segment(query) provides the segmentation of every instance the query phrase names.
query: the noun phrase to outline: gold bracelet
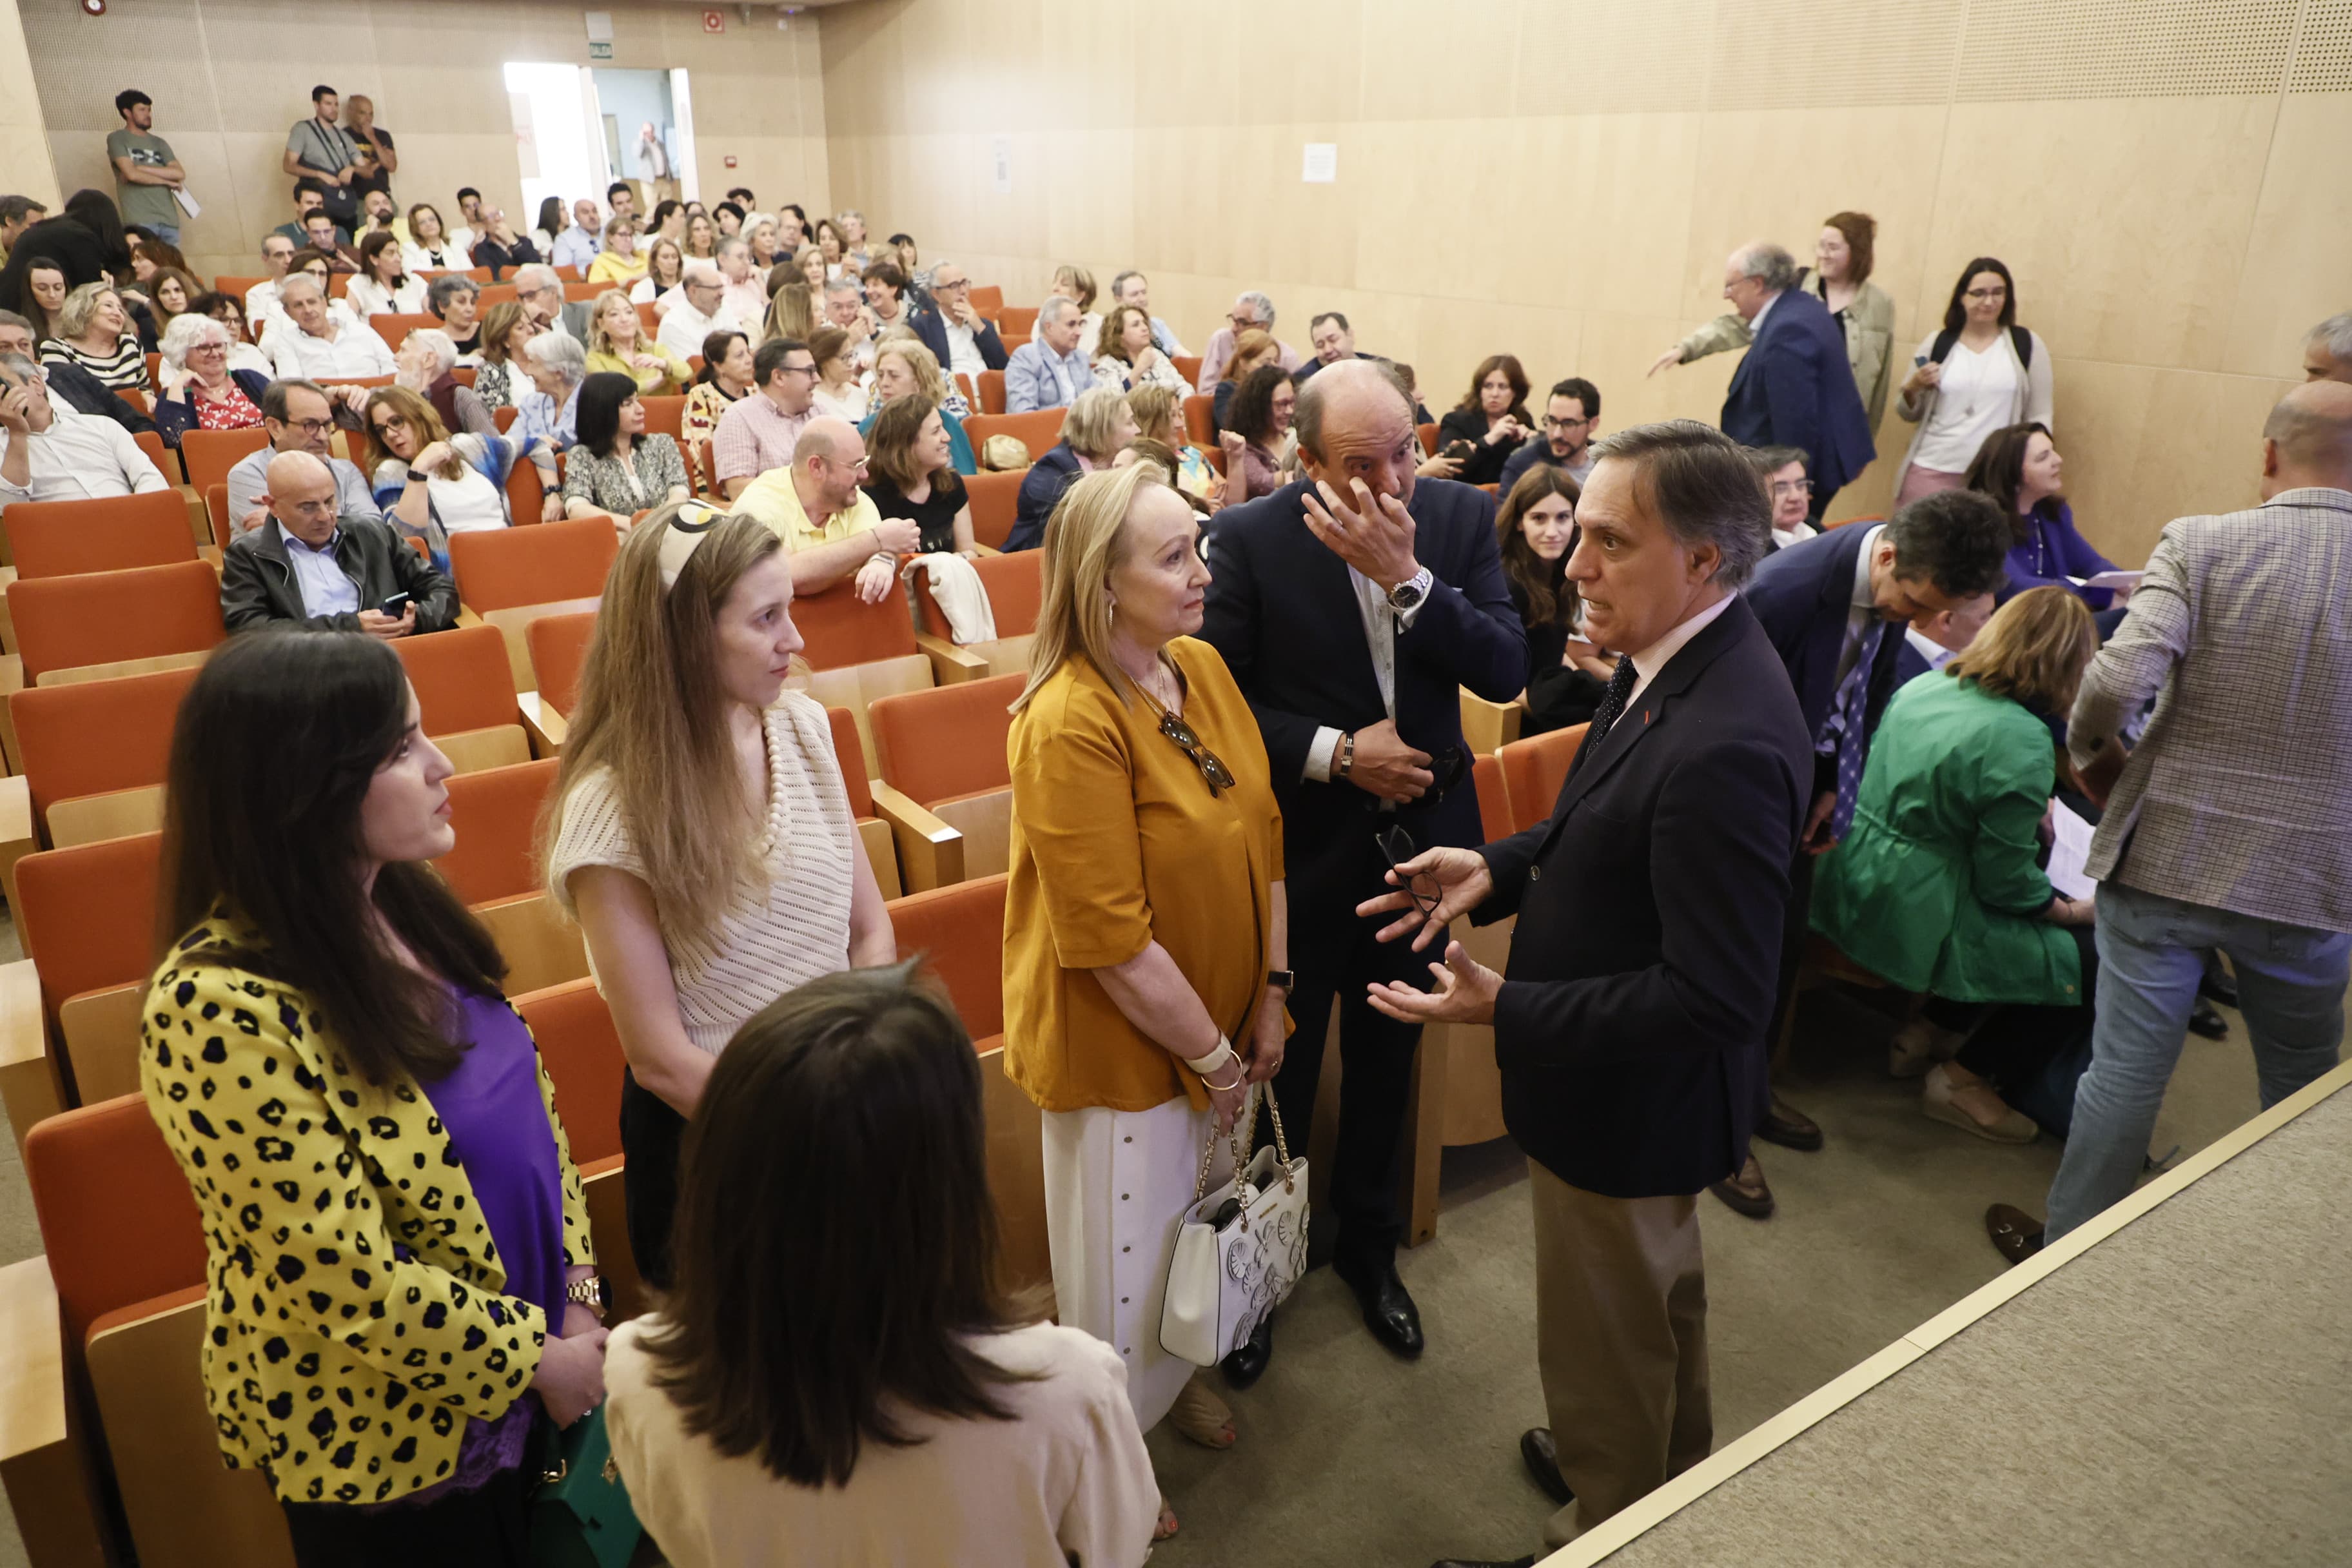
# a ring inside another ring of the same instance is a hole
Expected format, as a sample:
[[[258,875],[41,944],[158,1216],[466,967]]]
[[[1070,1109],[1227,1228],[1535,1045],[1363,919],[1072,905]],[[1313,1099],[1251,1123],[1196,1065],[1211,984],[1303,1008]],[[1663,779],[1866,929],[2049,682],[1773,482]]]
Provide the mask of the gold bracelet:
[[[1215,1093],[1232,1092],[1242,1088],[1247,1082],[1245,1071],[1238,1075],[1234,1084],[1221,1086],[1209,1082],[1204,1077],[1202,1080],[1205,1088]]]

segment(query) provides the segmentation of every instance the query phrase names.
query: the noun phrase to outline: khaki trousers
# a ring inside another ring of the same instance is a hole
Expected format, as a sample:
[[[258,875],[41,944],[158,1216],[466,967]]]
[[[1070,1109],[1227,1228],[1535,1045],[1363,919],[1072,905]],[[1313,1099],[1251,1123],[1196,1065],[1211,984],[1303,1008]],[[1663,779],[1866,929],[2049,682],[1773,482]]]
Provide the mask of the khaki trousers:
[[[1696,1196],[1612,1199],[1574,1187],[1530,1160],[1537,1261],[1538,1360],[1549,1420],[1561,1474],[1576,1497],[1546,1522],[1546,1545],[1560,1547],[1707,1456],[1713,1434],[1706,1339],[1706,1293]]]

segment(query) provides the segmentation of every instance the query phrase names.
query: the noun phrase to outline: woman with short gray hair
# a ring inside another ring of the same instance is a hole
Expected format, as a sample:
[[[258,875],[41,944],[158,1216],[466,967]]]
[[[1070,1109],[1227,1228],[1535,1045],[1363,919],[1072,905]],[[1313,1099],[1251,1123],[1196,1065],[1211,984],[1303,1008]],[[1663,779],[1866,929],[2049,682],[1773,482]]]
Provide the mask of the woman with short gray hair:
[[[187,311],[172,319],[163,336],[161,349],[166,381],[174,389],[156,402],[153,416],[157,430],[167,446],[177,447],[188,429],[229,430],[258,427],[264,423],[260,405],[270,376],[266,373],[231,365],[231,336],[221,321]]]
[[[432,279],[426,299],[426,309],[442,322],[454,345],[459,365],[477,366],[480,362],[480,288],[471,278],[460,272],[440,274]]]

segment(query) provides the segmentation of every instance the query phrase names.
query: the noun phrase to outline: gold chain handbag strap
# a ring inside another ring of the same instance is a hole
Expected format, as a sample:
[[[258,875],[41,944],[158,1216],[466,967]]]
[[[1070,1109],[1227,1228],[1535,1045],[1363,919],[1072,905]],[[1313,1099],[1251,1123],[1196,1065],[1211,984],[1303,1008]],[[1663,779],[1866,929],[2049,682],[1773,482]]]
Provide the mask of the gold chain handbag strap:
[[[1241,1228],[1245,1235],[1249,1225],[1249,1200],[1255,1191],[1244,1178],[1247,1161],[1243,1157],[1242,1128],[1255,1125],[1255,1111],[1263,1086],[1254,1084],[1240,1113],[1226,1134],[1233,1159]],[[1276,1096],[1266,1090],[1264,1102],[1273,1120],[1276,1154],[1286,1193],[1296,1192],[1296,1171],[1287,1151],[1286,1139]],[[1213,1118],[1196,1180],[1195,1205],[1205,1197],[1218,1137]]]

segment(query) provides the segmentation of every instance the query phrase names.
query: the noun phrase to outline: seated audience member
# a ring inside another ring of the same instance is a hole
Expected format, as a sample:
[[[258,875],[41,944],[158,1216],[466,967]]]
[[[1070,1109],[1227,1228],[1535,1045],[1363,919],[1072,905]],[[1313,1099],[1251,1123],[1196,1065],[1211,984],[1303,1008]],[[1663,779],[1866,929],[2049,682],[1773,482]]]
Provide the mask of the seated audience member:
[[[722,199],[711,211],[710,215],[717,228],[719,244],[742,234],[746,219],[751,216],[751,209],[732,199]]]
[[[587,345],[586,369],[591,373],[608,372],[628,375],[644,395],[665,395],[679,392],[693,375],[684,358],[662,344],[646,342],[639,310],[624,291],[613,288],[596,297]]]
[[[529,377],[521,358],[523,348],[540,327],[519,301],[509,300],[491,307],[483,318],[478,331],[479,363],[477,367],[474,392],[484,406],[490,410],[517,405],[528,388]]]
[[[401,540],[372,509],[339,514],[337,479],[318,458],[300,451],[272,455],[266,468],[265,522],[233,540],[224,551],[221,592],[223,619],[231,633],[285,624],[315,631],[355,631],[387,639],[445,630],[454,625],[458,606],[455,584]],[[404,595],[393,614],[383,606]]]
[[[91,283],[72,289],[55,322],[54,334],[38,344],[43,361],[79,366],[111,390],[152,391],[140,337],[132,331],[120,295],[110,284]]]
[[[285,303],[284,289],[287,282],[306,278],[327,296],[327,310],[336,320],[346,324],[362,324],[343,300],[333,298],[329,292],[331,276],[329,258],[316,250],[306,247],[295,253],[289,264],[287,279],[281,280],[278,298],[272,300],[269,314],[256,317],[256,337],[265,353],[274,356],[273,337],[281,331],[291,331],[291,319]]]
[[[881,405],[899,397],[919,395],[939,408],[950,445],[951,466],[960,476],[977,472],[977,462],[962,422],[972,411],[959,389],[946,379],[928,347],[903,328],[887,336],[878,346],[868,415],[860,426],[861,434],[867,434]]]
[[[1227,363],[1235,355],[1240,337],[1255,329],[1272,337],[1276,310],[1269,298],[1262,292],[1252,290],[1238,295],[1229,314],[1228,324],[1213,335],[1203,353],[1196,390],[1201,395],[1210,394],[1221,379],[1225,379]],[[1306,360],[1294,348],[1277,339],[1276,344],[1279,363],[1286,372],[1294,373],[1305,367]]]
[[[578,268],[583,279],[603,247],[602,233],[603,220],[600,206],[593,197],[581,197],[572,204],[573,224],[556,236],[549,256],[550,265]]]
[[[755,394],[730,405],[720,418],[712,441],[712,462],[716,479],[730,500],[739,499],[751,482],[766,473],[792,470],[800,437],[815,415],[812,403],[817,366],[807,343],[795,339],[772,337],[760,345],[754,356]]]
[[[1345,360],[1362,359],[1389,363],[1382,356],[1362,353],[1356,349],[1353,331],[1345,315],[1336,310],[1321,312],[1310,319],[1310,340],[1314,355],[1295,373],[1294,379],[1301,387],[1324,367]],[[1416,423],[1433,423],[1417,405],[1415,412]]]
[[[1033,338],[1012,354],[1004,372],[1007,412],[1015,414],[1070,405],[1080,393],[1094,385],[1094,376],[1087,357],[1078,351],[1083,318],[1075,301],[1058,294],[1048,296],[1041,307]]]
[[[111,280],[131,267],[131,258],[127,236],[110,194],[89,187],[69,197],[62,214],[23,227],[11,247],[5,268],[0,268],[0,307],[34,317],[28,298],[29,273],[36,266],[56,270],[63,286],[58,295],[87,283]]]
[[[412,273],[462,271],[471,265],[469,254],[454,241],[436,209],[427,203],[413,204],[406,216],[407,237],[403,254],[405,265]]]
[[[270,368],[267,355],[261,352],[249,329],[245,303],[234,293],[208,291],[199,293],[191,303],[192,311],[220,321],[228,331],[231,343],[230,368],[254,369],[267,375]]]
[[[1808,521],[1811,491],[1809,455],[1797,447],[1773,446],[1748,449],[1750,459],[1765,487],[1771,507],[1771,539],[1767,554],[1812,537],[1821,531]]]
[[[0,195],[0,267],[4,267],[8,254],[27,228],[47,218],[48,209],[39,202],[20,195]]]
[[[1469,484],[1498,483],[1507,460],[1531,435],[1534,422],[1524,403],[1530,385],[1516,356],[1496,353],[1480,363],[1461,402],[1439,422],[1437,456],[1459,462],[1459,470],[1449,477]]]
[[[687,217],[681,245],[686,259],[716,262],[716,247],[719,237],[717,226],[707,215],[696,211]]]
[[[455,374],[457,356],[455,343],[446,331],[428,328],[411,331],[397,354],[394,384],[424,397],[447,430],[471,432],[487,437],[499,434],[494,418],[473,389],[458,380]]]
[[[829,218],[820,218],[816,226],[810,247],[817,251],[824,268],[824,279],[840,277],[848,247],[836,221]]]
[[[683,281],[687,258],[682,246],[676,240],[656,237],[647,247],[646,271],[627,291],[633,303],[653,303],[660,314],[666,315],[678,300],[677,291]]]
[[[182,268],[164,268],[157,270],[148,283],[149,315],[154,328],[154,352],[160,352],[161,338],[173,320],[191,308],[193,301],[203,290],[194,276]]]
[[[502,208],[490,208],[485,212],[481,232],[469,247],[468,255],[473,266],[489,270],[494,281],[507,278],[511,270],[543,261],[531,239],[518,235]]]
[[[2017,323],[2017,295],[2009,269],[1998,258],[1980,256],[1963,267],[1944,315],[1942,330],[1920,342],[1913,368],[1901,384],[1897,410],[1903,419],[1918,426],[1897,470],[1895,505],[1898,507],[1920,496],[1965,485],[1967,470],[1987,437],[1998,429],[2028,423],[2054,427],[2054,368],[2053,353],[2043,339]]]
[[[804,211],[797,203],[787,203],[780,209],[777,216],[780,248],[785,257],[796,259],[800,250],[809,243],[809,224]]]
[[[458,354],[457,364],[477,367],[480,362],[480,288],[472,279],[459,272],[433,277],[427,288],[425,310],[441,321]]]
[[[657,1313],[620,1328],[606,1348],[607,1418],[614,1460],[642,1518],[677,1568],[735,1568],[784,1541],[814,1553],[914,1563],[965,1561],[980,1541],[995,1561],[1134,1568],[1150,1554],[1159,1495],[1116,1351],[1081,1330],[1053,1325],[1000,1290],[978,1058],[953,1012],[907,965],[834,973],[788,993],[742,1026],[719,1058],[685,1144],[670,1290]]]
[[[278,298],[279,287],[289,272],[299,246],[296,240],[274,232],[264,238],[260,250],[267,276],[246,291],[242,303],[247,317],[257,328],[266,319],[282,312]]]
[[[49,396],[40,367],[21,353],[0,353],[0,508],[16,502],[96,499],[163,490],[170,488],[127,429],[112,420],[72,411]]]
[[[1090,270],[1074,264],[1064,264],[1055,268],[1051,292],[1070,300],[1076,305],[1081,316],[1078,352],[1091,361],[1097,349],[1102,317],[1092,309],[1098,293]]]
[[[563,282],[551,265],[535,264],[518,268],[513,279],[517,302],[522,305],[541,330],[572,338],[584,345],[589,335],[593,307],[590,301],[566,301]]]
[[[512,522],[505,484],[520,447],[520,438],[465,429],[453,435],[430,404],[407,387],[398,386],[373,391],[364,412],[367,444],[364,455],[375,501],[385,521],[402,534],[423,539],[436,569],[449,572],[449,535],[505,528]]]
[[[567,229],[565,203],[560,196],[551,195],[542,198],[533,227],[529,237],[541,258],[551,264],[556,241]]]
[[[681,246],[685,236],[686,215],[682,205],[675,199],[664,198],[656,204],[650,217],[643,226],[640,234],[641,248],[647,251],[656,237],[667,238]]]
[[[302,219],[303,242],[306,248],[315,251],[326,258],[331,273],[360,275],[364,269],[357,250],[345,239],[332,219],[322,211],[313,211]]]
[[[846,209],[835,216],[845,243],[844,258],[845,264],[854,264],[860,271],[872,258],[866,223],[863,215],[854,209]]]
[[[2352,383],[2352,311],[2346,311],[2322,321],[2306,334],[2304,345],[2304,366],[2307,379]]]
[[[28,265],[24,280],[24,314],[32,325],[37,342],[54,336],[69,291],[64,270],[47,258],[38,258]]]
[[[1092,363],[1095,384],[1128,393],[1148,384],[1163,384],[1181,395],[1190,392],[1190,384],[1153,342],[1150,318],[1141,308],[1115,304],[1103,319],[1103,329]]]
[[[459,252],[468,254],[488,227],[488,219],[480,193],[472,186],[461,186],[456,194],[462,221],[449,229],[449,241]]]
[[[704,259],[688,262],[679,288],[680,297],[663,316],[656,345],[685,362],[701,354],[703,342],[713,333],[740,326],[725,300],[725,279],[714,263]]]
[[[917,305],[909,322],[948,374],[965,374],[976,388],[982,371],[1008,369],[1009,355],[995,327],[971,306],[969,275],[961,264],[942,260],[934,268],[929,302]]]
[[[637,231],[635,220],[617,215],[605,223],[603,235],[604,247],[586,268],[585,280],[602,284],[629,285],[644,275],[647,258],[636,249]]]
[[[1212,427],[1221,433],[1226,426],[1233,397],[1242,381],[1258,367],[1268,365],[1279,366],[1280,345],[1270,334],[1254,329],[1242,334],[1226,365],[1224,378],[1219,381],[1213,395]]]
[[[381,314],[413,314],[424,312],[427,298],[427,284],[407,272],[400,242],[389,230],[365,235],[358,247],[362,269],[346,289],[346,300],[362,318]]]
[[[1941,669],[1957,655],[1967,650],[1990,619],[1996,607],[1993,595],[1989,593],[1914,618],[1905,628],[1905,645],[1897,656],[1893,684],[1897,690],[1918,676]]]
[[[1219,435],[1225,458],[1226,504],[1235,504],[1282,488],[1284,468],[1293,450],[1292,429],[1298,393],[1288,374],[1272,363],[1249,372],[1232,399],[1228,412],[1230,423]]]
[[[847,351],[854,374],[861,374],[871,367],[875,325],[866,307],[859,279],[846,276],[828,281],[824,292],[824,324],[840,328],[847,337]]]
[[[977,553],[968,493],[952,465],[950,445],[941,412],[928,399],[919,395],[899,397],[883,405],[872,419],[868,442],[868,476],[863,486],[881,518],[912,520],[919,530],[919,550],[925,553],[952,552],[969,556]]]
[[[1566,575],[1567,562],[1579,536],[1574,514],[1581,486],[1561,465],[1543,465],[1523,477],[1505,496],[1496,512],[1496,535],[1505,577],[1527,636],[1528,671],[1523,697],[1528,710],[1521,732],[1531,736],[1590,721],[1604,698],[1616,661],[1601,654],[1582,634],[1580,592]]]
[[[1139,435],[1134,416],[1123,395],[1107,387],[1092,387],[1082,392],[1066,417],[1058,443],[1036,458],[1018,491],[1015,521],[1003,548],[1009,552],[1042,547],[1045,525],[1066,489],[1084,475],[1111,467],[1116,458]]]
[[[1157,441],[1168,449],[1175,470],[1169,482],[1212,511],[1222,504],[1226,484],[1198,447],[1191,444],[1182,423],[1181,402],[1190,389],[1175,390],[1162,384],[1147,384],[1129,393],[1127,401],[1139,430],[1138,439]]]
[[[811,419],[801,433],[791,465],[762,473],[732,502],[735,514],[754,517],[778,534],[788,554],[795,594],[821,592],[848,578],[860,600],[877,604],[895,589],[898,555],[917,549],[920,530],[911,519],[883,520],[861,487],[867,471],[863,439],[847,423],[823,416]]]
[[[1505,462],[1497,482],[1499,493],[1507,495],[1529,468],[1538,464],[1562,468],[1581,486],[1589,476],[1593,461],[1589,446],[1597,436],[1601,405],[1601,394],[1589,381],[1573,376],[1556,383],[1549,390],[1540,428],[1542,439],[1523,441]]]
[[[337,426],[334,405],[327,391],[310,381],[278,379],[265,386],[261,405],[268,446],[246,456],[231,468],[226,479],[227,514],[234,531],[242,533],[258,526],[266,518],[267,466],[276,455],[301,451],[326,465],[337,487],[337,512],[346,515],[378,515],[370,487],[363,473],[351,461],[331,455],[331,439]]]
[[[803,280],[787,271],[784,281],[777,285],[770,301],[763,327],[763,340],[790,339],[805,342],[814,332],[818,324],[814,308],[815,297]]]
[[[912,331],[907,274],[890,259],[883,258],[871,262],[862,275],[861,281],[867,315],[871,318],[877,341],[895,329]]]
[[[2092,904],[2058,894],[2039,865],[2040,830],[2057,783],[2049,721],[2064,718],[2099,640],[2087,610],[2064,590],[2042,587],[2019,595],[1997,613],[1965,654],[1895,691],[1875,732],[1851,833],[1819,862],[1811,908],[1811,924],[1853,961],[1900,988],[1929,994],[1919,1019],[1903,1028],[1891,1049],[1890,1070],[1902,1078],[1927,1073],[1921,1108],[1927,1116],[1998,1142],[2032,1142],[2037,1124],[2010,1104],[2058,1058],[2073,1055],[2089,1037],[2097,984]]]
[[[381,233],[392,235],[396,242],[403,239],[403,226],[388,194],[381,191],[370,191],[362,199],[362,225],[353,236],[354,245],[361,243],[369,236]]]
[[[297,272],[281,286],[281,298],[289,321],[269,333],[267,342],[278,379],[348,379],[391,375],[398,369],[390,350],[372,329],[331,311],[325,292],[312,279]]]
[[[1990,496],[2011,521],[2015,541],[2008,558],[2009,581],[1998,597],[2002,601],[2038,585],[2059,586],[2079,596],[2095,612],[2128,598],[2128,590],[2084,587],[2075,583],[2117,568],[2080,535],[2061,489],[2063,461],[2046,427],[2032,423],[1998,429],[1988,437],[1969,467],[1965,487]]]
[[[751,245],[740,237],[729,237],[718,247],[717,264],[722,285],[719,313],[730,320],[737,328],[749,331],[756,329],[764,317],[769,302],[764,269],[755,266]]]
[[[567,450],[576,441],[576,416],[579,388],[588,373],[585,351],[575,339],[542,331],[529,339],[521,359],[535,390],[521,399],[515,429],[532,442],[556,451]]]
[[[808,287],[814,300],[821,300],[827,282],[836,274],[828,265],[824,251],[814,243],[802,247],[793,258],[793,268]]]
[[[646,434],[646,411],[635,381],[614,372],[591,373],[579,391],[578,441],[567,457],[562,493],[567,518],[610,517],[624,530],[635,515],[671,502],[689,500],[691,489],[678,446],[667,434]]]
[[[209,317],[188,311],[174,319],[164,333],[161,354],[173,390],[159,398],[154,406],[154,425],[167,446],[176,447],[188,429],[226,430],[258,427],[263,424],[262,405],[269,378],[252,370],[230,368],[231,345],[227,327]]]
[[[756,361],[748,334],[730,327],[709,334],[698,351],[705,363],[687,393],[681,417],[681,430],[689,473],[709,474],[709,446],[728,408],[751,395],[756,374]]]
[[[845,420],[854,425],[863,420],[867,411],[867,389],[857,380],[851,334],[840,327],[829,324],[819,327],[808,340],[809,351],[817,366],[816,383],[812,395],[813,404],[819,416]]]
[[[296,210],[294,218],[270,231],[275,235],[284,237],[298,248],[310,244],[306,222],[311,214],[324,211],[326,187],[322,182],[308,175],[295,181],[292,187],[292,198]],[[348,237],[348,231],[338,226],[338,240]]]
[[[157,428],[153,421],[77,364],[59,363],[44,367],[48,393],[53,400],[71,412],[108,418],[134,435]],[[16,354],[37,363],[37,335],[31,321],[15,312],[0,310],[0,354]]]
[[[1153,342],[1162,353],[1173,358],[1185,356],[1187,352],[1165,321],[1150,313],[1148,278],[1139,271],[1130,269],[1118,274],[1111,284],[1111,297],[1115,303],[1130,305],[1144,311],[1151,325]]]
[[[751,263],[755,271],[763,275],[781,261],[789,260],[789,256],[781,249],[779,226],[774,218],[763,214],[751,214],[743,236],[749,247]]]

